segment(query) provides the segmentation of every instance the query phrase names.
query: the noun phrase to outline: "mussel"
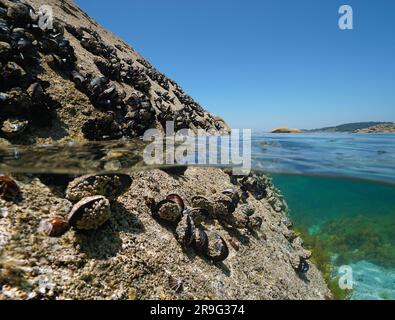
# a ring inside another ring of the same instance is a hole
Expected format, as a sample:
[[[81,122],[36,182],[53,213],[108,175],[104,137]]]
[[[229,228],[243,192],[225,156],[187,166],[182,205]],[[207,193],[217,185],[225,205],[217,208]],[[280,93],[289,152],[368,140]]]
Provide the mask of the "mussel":
[[[188,214],[184,214],[177,226],[175,235],[178,242],[185,248],[191,245],[195,237],[195,226],[193,221],[189,215]]]
[[[176,224],[181,220],[183,214],[184,208],[184,203],[181,197],[175,194],[172,194],[167,196],[165,200],[163,200],[156,204],[155,208],[154,208],[152,213],[154,218],[166,221],[171,223]]]
[[[68,217],[68,223],[73,227],[79,230],[92,230],[96,229],[102,225],[110,218],[111,214],[110,204],[109,200],[102,196],[93,196],[84,198],[76,204],[75,204],[70,213]]]
[[[19,197],[21,195],[21,191],[19,187],[15,181],[10,177],[6,175],[0,174],[0,197],[5,200],[8,201],[12,201]]]
[[[227,245],[224,239],[218,234],[214,232],[208,232],[207,235],[208,241],[208,245],[206,253],[207,258],[208,258],[214,262],[219,262],[223,261],[227,258],[229,254],[229,250]]]
[[[215,207],[215,205],[213,201],[206,197],[204,196],[198,195],[191,198],[191,203],[193,208],[199,208],[206,211],[209,215],[214,215]]]
[[[41,229],[44,233],[50,237],[60,237],[66,233],[70,228],[68,221],[64,218],[60,216],[54,216],[47,220],[44,220],[41,224]]]
[[[71,201],[78,201],[86,197],[98,195],[104,196],[111,201],[115,201],[118,197],[128,190],[131,185],[133,180],[129,175],[123,174],[100,174],[98,175],[88,175],[77,178],[70,183],[66,191],[66,197]]]
[[[234,206],[237,206],[240,200],[240,196],[237,190],[233,188],[231,188],[224,190],[222,193],[230,198],[231,198],[232,202],[233,202]]]
[[[206,253],[208,249],[208,237],[206,233],[203,229],[199,228],[195,228],[195,233],[194,246],[197,252],[202,255]]]
[[[214,209],[216,217],[227,216],[231,214],[235,211],[235,206],[230,197],[224,194],[219,194],[221,195],[217,195],[213,198],[214,204]]]
[[[191,218],[196,226],[200,226],[202,222],[203,222],[207,215],[207,212],[204,210],[200,208],[188,208],[184,210],[183,214],[188,214]]]

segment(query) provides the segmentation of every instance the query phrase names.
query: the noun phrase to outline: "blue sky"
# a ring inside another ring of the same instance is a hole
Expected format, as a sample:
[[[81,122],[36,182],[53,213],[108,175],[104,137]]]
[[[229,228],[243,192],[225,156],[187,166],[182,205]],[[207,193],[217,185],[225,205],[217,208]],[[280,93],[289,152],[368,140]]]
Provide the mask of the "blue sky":
[[[269,129],[280,126],[311,128],[360,121],[395,121],[395,1],[387,0],[187,0],[120,0],[106,1],[76,0],[77,4],[102,25],[129,43],[159,70],[176,81],[194,98],[212,113],[223,116],[233,128]],[[342,31],[338,28],[338,10],[341,4],[351,5],[354,12],[354,29]]]

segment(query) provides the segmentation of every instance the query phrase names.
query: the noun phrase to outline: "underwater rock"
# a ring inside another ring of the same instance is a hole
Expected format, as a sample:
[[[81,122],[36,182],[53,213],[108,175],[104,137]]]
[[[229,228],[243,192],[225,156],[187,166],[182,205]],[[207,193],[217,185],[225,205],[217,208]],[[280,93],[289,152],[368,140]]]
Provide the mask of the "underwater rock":
[[[99,195],[104,196],[111,201],[115,201],[118,197],[128,190],[131,185],[133,181],[129,175],[121,174],[104,174],[102,175],[88,175],[77,178],[71,182],[69,184],[66,191],[66,197],[68,200],[76,202],[86,197],[95,196]]]
[[[177,241],[185,248],[186,248],[191,245],[194,240],[195,234],[195,227],[194,223],[192,219],[189,215],[184,213],[184,214],[177,226],[176,229],[175,233]]]
[[[1,174],[0,175],[0,197],[6,201],[12,201],[16,199],[21,196],[21,191],[19,187],[15,181],[11,177]]]
[[[75,204],[70,213],[68,217],[68,223],[76,229],[81,230],[92,230],[96,229],[102,225],[110,218],[111,214],[110,204],[109,200],[102,196],[93,196],[84,198],[76,204]]]
[[[47,236],[52,237],[60,237],[66,233],[70,228],[68,221],[64,218],[60,216],[54,216],[47,220],[45,220],[41,223],[40,228]]]

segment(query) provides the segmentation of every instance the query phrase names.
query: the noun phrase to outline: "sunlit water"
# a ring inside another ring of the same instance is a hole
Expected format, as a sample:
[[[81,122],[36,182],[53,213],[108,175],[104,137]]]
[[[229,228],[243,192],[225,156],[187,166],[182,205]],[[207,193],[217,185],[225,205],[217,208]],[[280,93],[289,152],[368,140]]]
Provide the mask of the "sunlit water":
[[[314,239],[318,241],[321,249],[328,253],[333,269],[333,277],[337,276],[338,267],[342,265],[350,265],[353,271],[353,289],[350,299],[395,299],[395,134],[376,134],[372,135],[354,134],[275,134],[255,133],[252,138],[252,160],[253,168],[272,175],[275,185],[282,191],[289,206],[291,216],[297,229],[305,233],[307,241]],[[74,175],[89,173],[110,172],[130,172],[159,166],[148,166],[144,163],[142,154],[146,144],[140,140],[93,143],[83,145],[69,144],[65,146],[44,145],[40,146],[10,146],[0,148],[0,172],[37,173],[58,173]]]

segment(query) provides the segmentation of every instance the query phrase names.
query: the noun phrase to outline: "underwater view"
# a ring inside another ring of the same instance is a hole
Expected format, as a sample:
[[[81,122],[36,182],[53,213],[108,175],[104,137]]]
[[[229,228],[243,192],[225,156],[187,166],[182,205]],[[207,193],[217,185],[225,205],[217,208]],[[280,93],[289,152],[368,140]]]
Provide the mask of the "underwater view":
[[[258,161],[278,172],[272,175],[274,183],[282,192],[288,204],[290,215],[307,244],[318,252],[319,264],[330,279],[337,279],[339,268],[344,265],[351,265],[353,273],[353,289],[342,297],[350,299],[395,299],[395,164],[394,157],[395,135],[387,134],[367,136],[344,134],[313,134],[304,136],[293,135],[276,137],[265,135],[256,138],[256,150]],[[258,156],[259,149],[264,148]],[[285,174],[281,174],[281,170],[285,170]],[[281,154],[281,157],[273,158]]]

